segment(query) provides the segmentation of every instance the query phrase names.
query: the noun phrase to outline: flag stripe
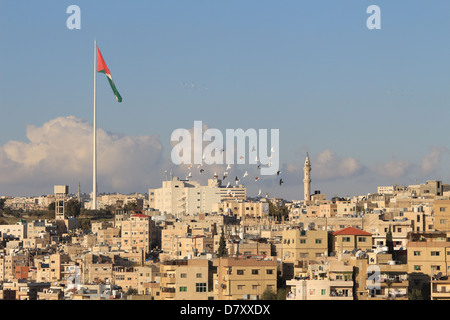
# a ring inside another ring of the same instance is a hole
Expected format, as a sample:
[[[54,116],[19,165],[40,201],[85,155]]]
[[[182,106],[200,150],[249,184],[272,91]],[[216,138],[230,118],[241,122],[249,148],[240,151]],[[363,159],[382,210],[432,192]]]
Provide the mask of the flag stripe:
[[[113,80],[110,72],[104,60],[98,47],[97,45],[97,72],[102,73],[106,75],[114,94],[116,99],[118,102],[122,102],[122,98],[117,89]]]

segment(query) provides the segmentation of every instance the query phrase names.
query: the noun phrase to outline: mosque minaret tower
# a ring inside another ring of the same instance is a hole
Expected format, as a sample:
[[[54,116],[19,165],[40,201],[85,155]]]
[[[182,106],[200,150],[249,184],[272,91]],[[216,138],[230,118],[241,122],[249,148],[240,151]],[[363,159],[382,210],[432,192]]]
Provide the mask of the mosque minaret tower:
[[[310,175],[311,167],[308,152],[307,154],[304,167],[304,181],[303,179],[304,185],[304,200],[306,201],[310,201],[311,199],[310,185],[311,181]]]

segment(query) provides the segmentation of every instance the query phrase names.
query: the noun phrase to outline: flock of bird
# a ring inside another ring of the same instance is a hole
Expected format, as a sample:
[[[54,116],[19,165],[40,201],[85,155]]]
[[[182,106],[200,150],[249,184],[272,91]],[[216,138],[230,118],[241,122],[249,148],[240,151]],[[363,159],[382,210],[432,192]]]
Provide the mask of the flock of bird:
[[[229,172],[233,167],[229,164],[228,164],[224,172],[221,176],[223,182],[228,178]],[[234,181],[236,187],[239,183],[239,182],[249,176],[247,169],[240,179],[239,176],[235,176]],[[230,178],[226,186],[227,190],[228,188],[227,194],[231,197],[235,197],[235,193],[231,191],[230,186],[231,188],[232,181]],[[187,165],[189,172],[185,180],[188,180],[193,177],[192,172],[193,167],[191,163]],[[278,170],[276,174],[279,178],[278,183],[281,187],[284,182],[281,176],[281,170]],[[203,167],[203,163],[196,166],[200,175],[201,175],[206,171],[201,167]],[[258,157],[256,155],[255,161],[257,165],[257,169],[260,170],[262,165],[259,161]],[[261,180],[261,176],[254,176],[254,184]],[[216,171],[213,176],[215,179],[219,179],[219,175]],[[261,197],[262,191],[260,188],[257,197]],[[271,147],[271,154],[270,159],[272,158],[274,151]],[[256,151],[256,147],[252,147],[252,151]],[[244,160],[244,156],[240,156],[240,160]],[[268,166],[271,167],[271,161],[269,161]],[[224,151],[223,149],[219,151],[222,153]],[[205,160],[205,156],[203,156],[202,160]],[[266,193],[266,198],[268,198],[268,193]]]

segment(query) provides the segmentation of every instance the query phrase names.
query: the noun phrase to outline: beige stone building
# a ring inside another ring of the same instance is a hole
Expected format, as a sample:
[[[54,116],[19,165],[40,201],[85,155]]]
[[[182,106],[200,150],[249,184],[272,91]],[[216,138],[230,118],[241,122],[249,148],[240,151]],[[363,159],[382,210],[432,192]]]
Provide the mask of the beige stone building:
[[[147,253],[151,250],[152,244],[157,244],[157,235],[155,222],[148,216],[143,214],[135,214],[130,216],[129,220],[122,221],[121,228],[121,246],[123,250],[136,251],[142,251]]]
[[[449,272],[450,264],[448,260],[450,256],[450,242],[447,241],[449,235],[445,232],[434,231],[436,232],[418,233],[411,234],[407,246],[407,257],[408,271],[410,278],[410,289],[421,289],[423,285],[429,286],[432,278],[437,275],[448,276]]]
[[[316,258],[328,255],[328,232],[324,230],[311,230],[289,229],[282,232],[282,248],[281,257],[284,262],[291,262],[315,260]]]
[[[433,207],[434,217],[434,227],[436,231],[449,231],[450,233],[450,200],[435,200],[434,203]]]
[[[187,260],[171,260],[161,263],[161,280],[160,284],[161,300],[204,300],[213,299],[212,265],[211,261],[204,259],[191,259]]]
[[[355,249],[359,249],[363,251],[367,251],[372,250],[372,234],[356,228],[349,227],[344,229],[339,230],[332,233],[331,246],[331,251],[335,253],[342,253],[345,251],[351,251]]]
[[[276,259],[272,260],[268,259],[249,259],[227,258],[219,258],[217,261],[217,273],[214,280],[214,289],[216,300],[256,300],[260,299],[264,291],[268,289],[276,293],[277,291],[277,263]]]

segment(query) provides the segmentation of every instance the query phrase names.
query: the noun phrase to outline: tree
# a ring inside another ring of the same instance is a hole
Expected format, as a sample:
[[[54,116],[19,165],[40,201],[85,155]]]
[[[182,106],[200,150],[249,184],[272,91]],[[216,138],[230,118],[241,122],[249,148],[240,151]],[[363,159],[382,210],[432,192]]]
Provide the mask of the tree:
[[[128,202],[127,204],[123,206],[124,209],[128,211],[138,210],[137,209],[137,203],[135,202]]]
[[[226,246],[225,236],[224,235],[224,231],[222,227],[222,229],[221,236],[219,241],[219,245],[217,253],[217,257],[227,257],[228,255],[228,250]]]
[[[389,229],[387,233],[386,234],[386,245],[388,249],[388,253],[391,254],[392,254],[393,259],[395,259],[394,254],[395,256],[394,248],[393,239],[392,235],[391,226],[389,226]]]
[[[78,221],[78,225],[80,229],[85,230],[91,230],[91,220],[89,219],[77,219]]]
[[[74,199],[69,199],[65,204],[65,214],[70,217],[70,216],[74,217],[78,217],[80,214],[81,207],[81,203],[78,200]]]
[[[278,221],[281,221],[283,217],[284,219],[288,218],[289,214],[289,210],[285,205],[281,206],[281,207],[269,201],[268,203],[269,205],[269,216],[276,217]]]
[[[261,299],[264,300],[277,300],[277,293],[274,292],[271,288],[267,287],[263,293]]]
[[[286,300],[286,296],[288,291],[286,288],[281,288],[283,289],[278,289],[277,296],[277,300]]]
[[[48,205],[48,209],[49,211],[53,211],[54,213],[55,209],[55,202],[53,202]]]
[[[3,210],[5,202],[6,202],[6,199],[2,198],[1,200],[0,198],[0,210]]]
[[[414,289],[409,293],[408,298],[410,300],[423,300],[423,296],[422,295],[421,290],[417,289]]]
[[[138,290],[130,287],[127,291],[126,294],[127,295],[136,295],[138,294]]]

